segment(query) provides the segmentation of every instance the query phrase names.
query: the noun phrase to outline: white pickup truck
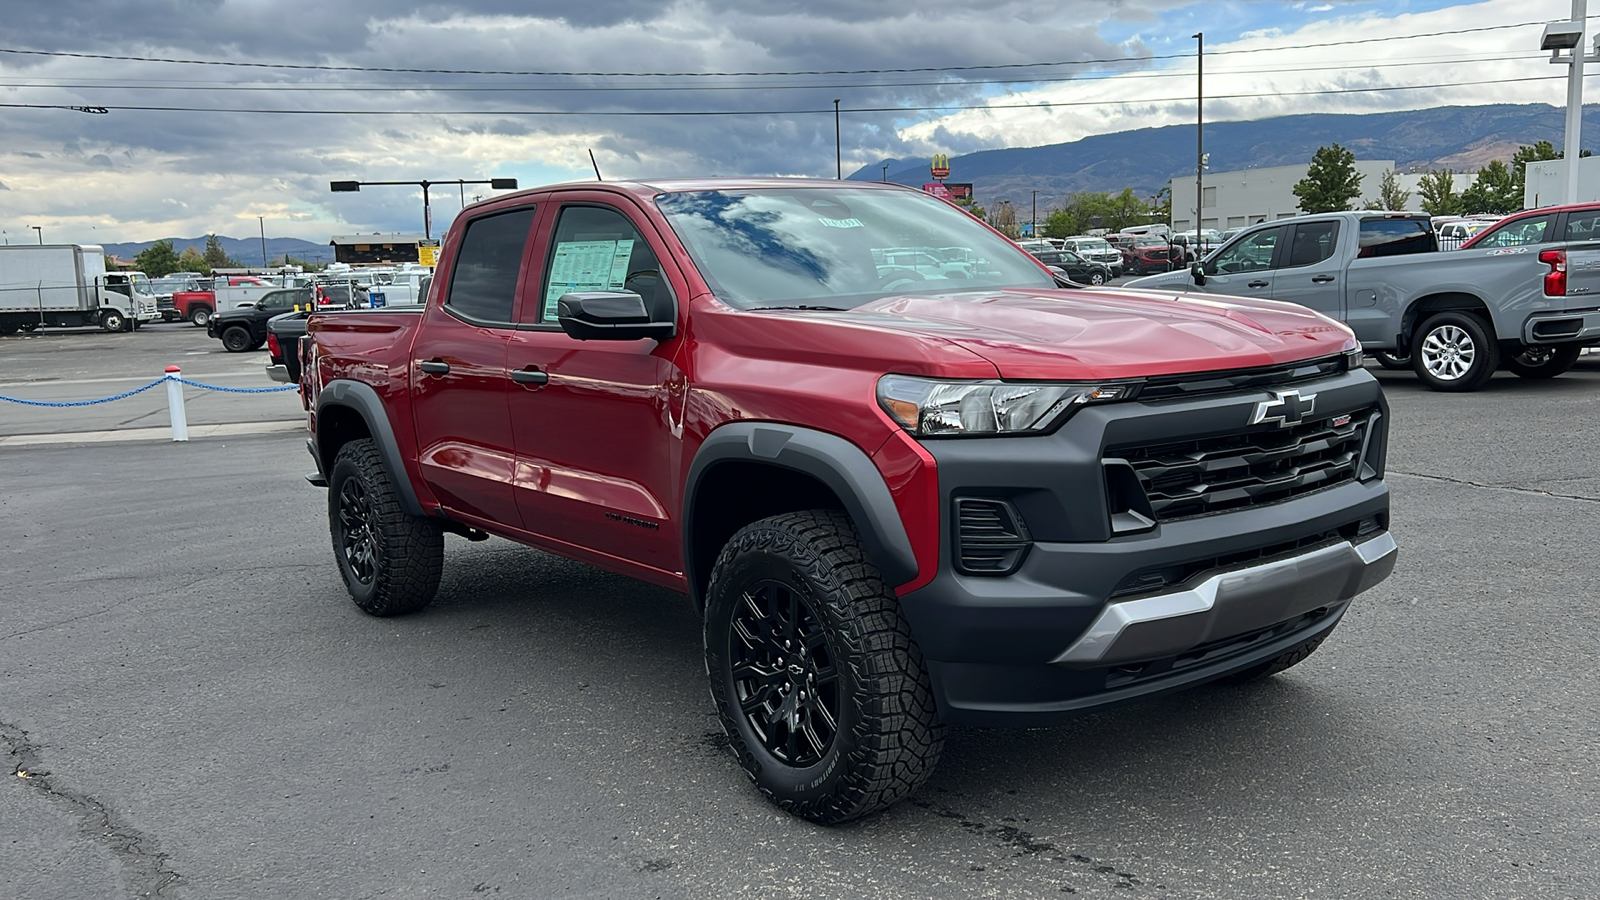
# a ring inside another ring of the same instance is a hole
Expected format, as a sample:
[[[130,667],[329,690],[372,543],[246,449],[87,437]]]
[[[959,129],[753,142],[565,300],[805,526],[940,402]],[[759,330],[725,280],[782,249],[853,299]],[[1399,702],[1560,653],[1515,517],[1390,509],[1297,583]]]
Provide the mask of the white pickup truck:
[[[1481,388],[1501,365],[1522,377],[1551,378],[1571,368],[1584,346],[1600,342],[1600,292],[1585,283],[1568,290],[1568,248],[1562,244],[1478,246],[1441,254],[1428,217],[1419,213],[1352,211],[1303,216],[1251,226],[1186,270],[1136,279],[1125,287],[1234,295],[1294,302],[1349,324],[1364,348],[1390,369],[1410,366],[1429,387],[1443,391],[1469,391]],[[1600,271],[1600,253],[1595,253],[1595,268]]]

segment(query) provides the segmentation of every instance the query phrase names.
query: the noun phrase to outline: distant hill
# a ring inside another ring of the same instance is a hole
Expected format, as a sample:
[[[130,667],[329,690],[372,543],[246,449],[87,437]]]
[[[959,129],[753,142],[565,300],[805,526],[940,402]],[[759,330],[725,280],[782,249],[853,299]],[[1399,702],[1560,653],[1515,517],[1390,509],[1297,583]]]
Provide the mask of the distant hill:
[[[333,247],[327,243],[319,244],[299,239],[267,237],[265,241],[268,260],[277,259],[287,254],[297,260],[319,263],[334,262]],[[262,241],[259,237],[240,239],[218,235],[218,240],[221,247],[229,256],[247,266],[262,264]],[[105,252],[123,259],[131,259],[139,253],[153,245],[155,241],[123,243],[109,243],[101,245]],[[199,252],[204,252],[208,236],[202,235],[194,238],[171,238],[175,252],[181,254],[189,247],[193,247]]]
[[[1559,148],[1563,139],[1563,109],[1543,104],[1501,104],[1353,115],[1307,114],[1244,122],[1221,122],[1204,126],[1210,172],[1307,163],[1318,147],[1336,142],[1353,151],[1358,159],[1395,159],[1398,170],[1451,167],[1458,172],[1477,169],[1494,159],[1508,160],[1519,146],[1547,139]],[[1074,191],[1119,191],[1129,186],[1142,196],[1152,195],[1172,178],[1194,177],[1195,129],[1191,123],[1092,136],[1064,144],[982,151],[950,159],[951,182],[973,182],[976,202],[986,205],[1002,198],[1025,204],[1038,189],[1041,209]],[[927,159],[891,159],[863,167],[849,179],[879,181],[887,163],[891,182],[919,186],[929,180]],[[1590,146],[1600,145],[1600,106],[1585,106],[1583,127]]]

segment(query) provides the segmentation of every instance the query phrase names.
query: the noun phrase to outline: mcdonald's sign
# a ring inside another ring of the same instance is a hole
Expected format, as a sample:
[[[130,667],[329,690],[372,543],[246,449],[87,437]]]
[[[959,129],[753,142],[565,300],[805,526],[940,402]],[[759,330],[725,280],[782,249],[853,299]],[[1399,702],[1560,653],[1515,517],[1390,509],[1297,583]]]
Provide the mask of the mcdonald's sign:
[[[936,180],[942,180],[948,177],[950,173],[949,159],[947,154],[937,154],[933,156],[930,171],[932,178]]]

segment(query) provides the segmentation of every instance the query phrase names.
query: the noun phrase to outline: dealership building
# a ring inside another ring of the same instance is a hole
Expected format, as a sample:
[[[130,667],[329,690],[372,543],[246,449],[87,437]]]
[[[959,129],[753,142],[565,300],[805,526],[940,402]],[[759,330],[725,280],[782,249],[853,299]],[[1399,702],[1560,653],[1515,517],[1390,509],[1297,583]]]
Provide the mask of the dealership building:
[[[1293,192],[1294,185],[1306,177],[1310,167],[1305,165],[1252,168],[1230,172],[1206,172],[1203,181],[1204,193],[1199,227],[1219,231],[1300,215],[1299,199]],[[1180,232],[1195,230],[1196,180],[1190,177],[1172,179],[1169,183],[1172,200],[1173,231]],[[1384,173],[1395,170],[1394,160],[1355,160],[1355,169],[1361,176],[1362,197],[1353,204],[1359,208],[1369,199],[1376,198]],[[1417,190],[1421,173],[1396,173],[1400,189],[1411,192],[1406,210],[1421,211],[1421,198]],[[1472,177],[1457,173],[1457,192],[1469,183]]]

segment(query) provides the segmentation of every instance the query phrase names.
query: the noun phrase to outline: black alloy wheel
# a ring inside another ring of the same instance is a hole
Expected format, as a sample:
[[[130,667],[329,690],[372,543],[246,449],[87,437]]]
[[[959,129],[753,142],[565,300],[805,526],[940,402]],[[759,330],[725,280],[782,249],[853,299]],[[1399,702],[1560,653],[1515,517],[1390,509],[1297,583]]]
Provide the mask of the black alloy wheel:
[[[245,352],[252,349],[253,339],[247,327],[240,325],[226,327],[221,336],[223,347],[229,352]]]
[[[366,490],[358,478],[346,478],[340,486],[338,498],[338,516],[339,526],[337,536],[343,559],[351,576],[361,585],[371,585],[376,572],[376,541],[372,529],[372,506]]]
[[[800,769],[820,762],[832,746],[838,732],[840,718],[839,673],[820,622],[801,588],[784,580],[767,579],[751,586],[741,597],[728,628],[728,649],[734,694],[741,716],[765,749],[776,761]]]

